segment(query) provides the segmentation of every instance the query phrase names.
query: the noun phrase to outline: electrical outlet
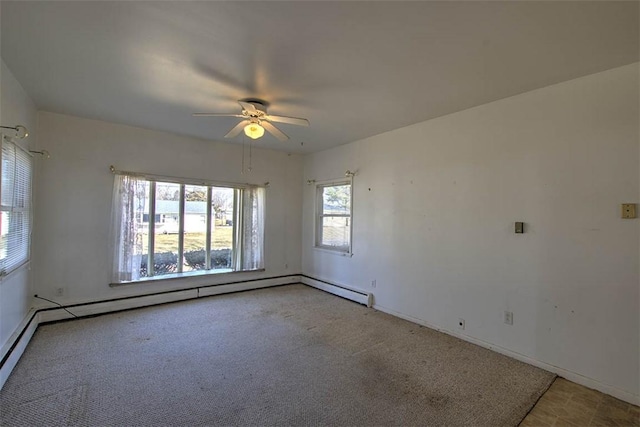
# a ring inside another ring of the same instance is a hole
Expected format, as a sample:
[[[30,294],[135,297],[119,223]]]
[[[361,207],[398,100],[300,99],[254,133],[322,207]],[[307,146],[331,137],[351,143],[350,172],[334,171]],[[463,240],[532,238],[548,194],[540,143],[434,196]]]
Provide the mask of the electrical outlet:
[[[461,318],[459,318],[458,321],[458,328],[462,330],[466,329],[465,328],[465,320]]]
[[[372,280],[371,282],[371,286],[372,288],[376,288],[377,284],[377,280]]]
[[[55,296],[63,296],[64,294],[64,288],[60,287],[61,288],[56,288],[55,292]]]
[[[625,203],[627,204],[622,204],[621,209],[621,217],[624,219],[631,219],[636,218],[636,204],[634,203]]]
[[[508,311],[504,311],[504,323],[509,325],[513,325],[513,312]]]

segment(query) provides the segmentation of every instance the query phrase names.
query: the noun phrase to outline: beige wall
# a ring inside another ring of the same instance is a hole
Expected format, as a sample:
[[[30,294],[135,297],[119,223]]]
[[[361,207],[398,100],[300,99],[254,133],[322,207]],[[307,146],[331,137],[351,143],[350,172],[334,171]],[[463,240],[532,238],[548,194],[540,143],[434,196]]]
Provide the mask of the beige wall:
[[[225,144],[71,116],[43,112],[39,115],[40,147],[51,152],[51,159],[40,163],[38,192],[34,234],[34,256],[35,288],[39,292],[62,303],[93,301],[226,282],[299,273],[301,268],[300,242],[301,198],[301,157],[287,153],[253,148],[252,171],[242,173],[242,144]],[[270,182],[266,195],[265,244],[265,259],[266,271],[258,273],[235,273],[231,276],[222,274],[130,285],[110,288],[109,239],[113,183],[114,179],[109,170],[110,164],[121,170],[171,176],[230,182],[260,184]],[[54,296],[56,288],[63,288],[65,294],[61,297]]]
[[[31,305],[31,278],[30,265],[26,264],[0,280],[0,349],[1,347],[0,358],[4,355],[7,350],[8,340],[25,318]],[[30,137],[18,142],[23,148],[32,148],[36,141],[36,109],[33,102],[26,93],[6,65],[2,61],[0,76],[0,124],[4,126],[14,126],[20,124],[26,126],[30,133]],[[37,163],[40,159],[36,158],[33,160]]]
[[[359,171],[354,179],[353,258],[324,253],[313,248],[314,187],[304,187],[303,232],[303,274],[374,292],[376,307],[536,361],[577,381],[637,403],[639,391],[639,220],[620,219],[620,203],[639,202],[639,152],[638,63],[544,88],[383,134],[305,157],[304,179],[324,180],[342,177],[346,169]],[[514,221],[526,222],[526,234],[514,234]],[[514,325],[503,323],[503,311],[513,311]],[[466,330],[457,329],[458,318],[466,319]]]

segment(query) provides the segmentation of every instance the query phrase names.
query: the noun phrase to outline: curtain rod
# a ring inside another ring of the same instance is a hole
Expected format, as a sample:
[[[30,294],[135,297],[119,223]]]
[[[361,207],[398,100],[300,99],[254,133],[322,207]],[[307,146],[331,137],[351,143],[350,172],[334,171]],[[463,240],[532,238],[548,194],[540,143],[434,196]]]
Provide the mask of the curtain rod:
[[[18,134],[14,137],[20,138],[18,139],[23,139],[29,136],[29,134],[28,130],[25,126],[21,125],[18,125],[14,126],[0,126],[0,128],[13,130]],[[22,135],[19,134],[22,132]]]
[[[268,187],[270,183],[266,182],[261,185],[257,184],[243,183],[199,179],[191,178],[184,178],[136,172],[117,170],[113,165],[108,166],[112,174],[144,178],[151,181],[162,181],[182,184],[199,185],[205,185],[229,187],[243,187],[247,188],[252,187]]]
[[[345,179],[335,179],[321,180],[319,181],[315,179],[309,179],[306,181],[308,185],[312,185],[317,183],[320,184],[327,184],[345,182],[351,182],[353,181],[353,177],[358,173],[358,170],[353,171],[349,170],[346,170],[345,175]]]

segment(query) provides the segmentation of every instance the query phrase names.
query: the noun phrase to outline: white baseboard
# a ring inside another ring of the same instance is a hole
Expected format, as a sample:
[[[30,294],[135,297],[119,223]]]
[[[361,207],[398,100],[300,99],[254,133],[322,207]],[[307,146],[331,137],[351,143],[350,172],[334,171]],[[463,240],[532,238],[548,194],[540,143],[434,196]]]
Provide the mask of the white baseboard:
[[[219,285],[207,287],[198,288],[198,296],[202,297],[218,295],[228,293],[246,291],[284,285],[289,284],[300,283],[301,278],[297,275],[290,276],[287,276],[283,278],[263,279],[254,280],[250,282],[237,283],[224,285]]]
[[[333,284],[328,282],[312,278],[308,276],[302,275],[300,278],[301,283],[327,292],[353,301],[371,307],[373,301],[372,294],[361,291],[337,284]]]
[[[261,279],[231,284],[201,287],[188,290],[163,293],[117,300],[77,305],[69,309],[78,317],[88,316],[165,303],[229,293],[297,283],[301,283],[371,307],[373,300],[372,294],[318,280],[307,276],[295,276]],[[373,305],[373,308],[389,314],[433,329],[497,352],[556,374],[571,381],[599,391],[635,405],[640,405],[640,397],[615,387],[571,371],[567,370],[470,336],[435,326],[421,319],[403,314],[379,305]],[[23,353],[39,324],[73,317],[62,309],[52,310],[31,310],[12,336],[0,351],[2,359],[9,354],[4,363],[0,368],[0,390]]]
[[[156,294],[136,296],[111,300],[73,304],[65,307],[77,317],[83,317],[160,304],[230,293],[297,283],[300,283],[300,276],[295,275],[272,278],[257,279],[218,285],[204,286],[190,289],[165,292]],[[40,324],[60,320],[70,319],[74,317],[62,308],[46,308],[44,309],[32,309],[0,351],[1,359],[5,361],[0,368],[0,389],[1,389],[19,360],[37,328]]]
[[[134,297],[121,300],[108,301],[76,305],[67,307],[68,312],[61,308],[47,309],[39,313],[40,323],[44,323],[67,319],[71,319],[75,316],[80,317],[90,316],[129,309],[137,308],[189,299],[194,299],[198,297],[198,292],[196,288],[192,290],[178,291],[154,295]],[[70,311],[73,315],[69,314]]]
[[[0,352],[0,360],[5,360],[0,369],[0,390],[3,386],[22,355],[36,330],[39,323],[38,319],[39,315],[35,310],[31,310],[4,346]]]
[[[198,287],[190,289],[172,291],[155,294],[137,296],[107,301],[68,305],[66,308],[77,317],[89,316],[130,309],[203,297],[270,287],[300,282],[300,276],[295,275],[275,278],[258,279],[226,284]],[[53,308],[40,310],[40,323],[74,318],[73,316],[61,308]]]
[[[373,308],[386,313],[427,327],[488,349],[553,373],[568,380],[584,386],[601,392],[607,394],[634,405],[640,405],[640,396],[628,392],[574,372],[550,364],[493,344],[458,332],[438,327],[418,318],[403,314],[374,303]]]

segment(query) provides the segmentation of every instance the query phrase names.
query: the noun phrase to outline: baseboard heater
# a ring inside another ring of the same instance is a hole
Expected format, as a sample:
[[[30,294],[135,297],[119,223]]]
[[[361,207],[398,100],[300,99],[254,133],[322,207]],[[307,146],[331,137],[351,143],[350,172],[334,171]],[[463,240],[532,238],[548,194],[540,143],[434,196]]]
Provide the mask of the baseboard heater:
[[[32,309],[17,330],[0,351],[0,390],[17,363],[38,326],[42,324],[79,317],[87,317],[148,306],[235,292],[240,292],[262,288],[301,283],[370,307],[373,305],[373,295],[368,293],[330,282],[303,275],[292,274],[284,276],[244,280],[214,285],[206,285],[187,289],[167,291],[135,296],[124,297],[106,300],[72,304],[62,307],[51,307]],[[73,315],[64,310],[69,310]]]
[[[60,307],[35,308],[31,310],[5,345],[0,350],[0,390],[23,353],[32,336],[39,325],[62,320],[93,316],[149,306],[222,294],[240,292],[264,288],[300,283],[300,276],[296,274],[289,275],[236,281],[213,285],[204,285],[186,289],[165,291],[142,295],[123,297],[99,301],[71,304]]]
[[[300,275],[300,281],[304,284],[327,292],[353,301],[367,306],[368,307],[372,307],[373,303],[373,294],[350,288],[346,286],[329,282],[324,280],[317,279],[306,275]]]
[[[98,301],[65,305],[64,308],[58,307],[50,307],[38,309],[40,324],[77,317],[86,317],[155,305],[175,302],[228,293],[233,293],[296,283],[300,283],[300,275],[291,275],[243,280],[212,285],[203,285],[185,289],[171,290],[143,295],[138,295]],[[72,314],[63,309],[69,310]]]

